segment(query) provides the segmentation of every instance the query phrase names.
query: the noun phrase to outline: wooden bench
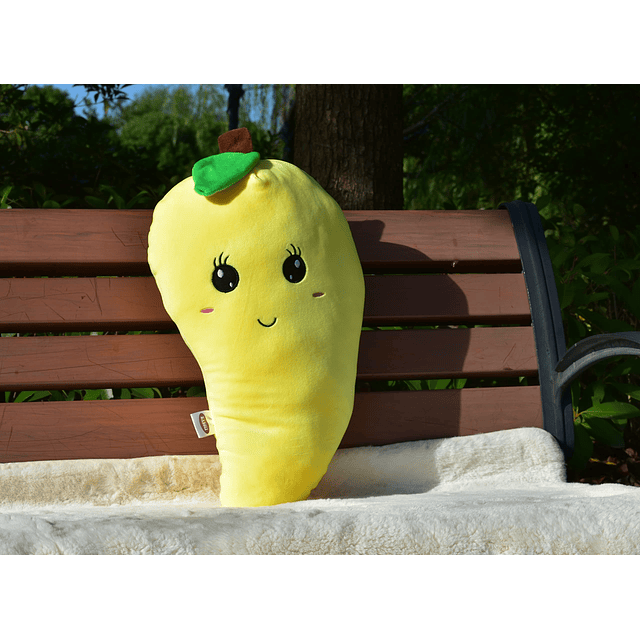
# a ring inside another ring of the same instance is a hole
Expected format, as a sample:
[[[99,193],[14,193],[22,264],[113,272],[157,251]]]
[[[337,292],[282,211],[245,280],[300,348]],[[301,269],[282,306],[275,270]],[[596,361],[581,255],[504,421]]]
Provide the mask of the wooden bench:
[[[548,429],[559,441],[567,457],[573,450],[573,427],[569,382],[594,361],[617,354],[639,352],[636,334],[591,337],[566,353],[558,300],[539,215],[532,205],[514,201],[496,211],[346,211],[366,276],[366,298],[355,407],[342,447],[448,437],[530,426]],[[207,407],[205,397],[168,397],[74,401],[10,402],[16,391],[157,388],[169,396],[169,390],[203,385],[199,368],[165,311],[145,258],[151,210],[23,210],[0,211],[0,410],[0,462],[156,456],[168,454],[216,454],[214,438],[198,439],[188,415]],[[449,388],[428,388],[433,380],[450,379]],[[390,388],[389,381],[411,381],[408,389]],[[81,331],[90,335],[57,335]]]

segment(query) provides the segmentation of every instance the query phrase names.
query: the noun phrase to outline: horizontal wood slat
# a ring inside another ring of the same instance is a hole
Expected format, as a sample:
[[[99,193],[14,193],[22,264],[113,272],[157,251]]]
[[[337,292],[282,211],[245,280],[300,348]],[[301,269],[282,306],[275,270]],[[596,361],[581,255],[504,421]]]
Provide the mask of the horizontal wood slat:
[[[203,381],[197,364],[179,334],[160,335],[12,337],[0,339],[0,389],[19,390],[178,386],[200,385]],[[528,376],[537,374],[537,364],[533,330],[531,326],[464,329],[362,331],[357,374],[360,380],[475,377]]]
[[[362,332],[358,365],[358,380],[399,379],[431,379],[461,377],[500,377],[531,376],[537,374],[537,359],[532,327],[495,328],[382,331]]]
[[[364,268],[379,269],[410,268],[462,273],[466,271],[495,272],[521,272],[521,262],[510,217],[507,210],[462,211],[363,211],[345,212]]]
[[[531,317],[529,303],[523,273],[511,274],[462,274],[390,275],[365,277],[365,297],[364,325],[461,324],[507,324],[530,323]]]
[[[0,275],[134,275],[150,272],[146,264],[147,239],[151,218],[151,210],[119,210],[13,209],[1,211],[0,220]]]
[[[164,308],[153,277],[132,278],[32,278],[0,279],[0,331],[5,332],[47,332],[166,330],[176,329]],[[366,276],[365,325],[459,324],[530,323],[530,310],[523,274],[451,274]]]
[[[160,294],[153,278],[149,276],[132,278],[24,278],[0,279],[0,327],[3,332],[54,332],[159,330],[176,329],[164,308]]]
[[[205,398],[185,398],[160,400],[120,400],[73,402],[38,402],[0,405],[0,462],[102,458],[124,458],[176,454],[206,454],[217,453],[214,437],[198,439],[189,418],[189,413],[208,408]]]
[[[19,404],[0,404],[0,462],[102,458],[127,458],[144,456],[216,453],[214,437],[197,439],[188,414],[206,408],[206,400],[202,398],[175,399],[69,402],[39,402]],[[527,426],[542,427],[539,386],[414,392],[357,393],[353,415],[341,447],[390,444],[395,442],[466,435]]]
[[[0,218],[0,276],[38,275],[53,276],[90,275],[144,275],[149,273],[147,262],[147,236],[152,216],[151,210],[12,209],[2,211]],[[520,259],[508,212],[504,210],[479,211],[345,211],[364,269],[404,269],[442,270],[446,272],[487,271],[520,272]]]
[[[188,386],[202,384],[202,379],[198,365],[178,333],[162,335],[82,336],[30,337],[6,338],[0,339],[0,389],[23,390],[79,389],[123,387]]]
[[[470,435],[528,426],[543,428],[540,392],[539,386],[515,386],[511,387],[494,387],[453,390],[413,391],[356,393],[354,412],[348,429],[340,446],[344,447],[391,444],[396,442]]]

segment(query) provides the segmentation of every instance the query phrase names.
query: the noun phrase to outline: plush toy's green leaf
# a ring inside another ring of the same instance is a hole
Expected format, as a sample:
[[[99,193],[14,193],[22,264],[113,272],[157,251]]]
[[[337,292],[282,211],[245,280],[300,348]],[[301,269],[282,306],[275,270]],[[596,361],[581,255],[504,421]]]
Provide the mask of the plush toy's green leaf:
[[[199,160],[194,166],[192,171],[196,193],[203,196],[210,196],[231,186],[247,175],[260,159],[259,152],[242,153],[234,152],[225,152]]]

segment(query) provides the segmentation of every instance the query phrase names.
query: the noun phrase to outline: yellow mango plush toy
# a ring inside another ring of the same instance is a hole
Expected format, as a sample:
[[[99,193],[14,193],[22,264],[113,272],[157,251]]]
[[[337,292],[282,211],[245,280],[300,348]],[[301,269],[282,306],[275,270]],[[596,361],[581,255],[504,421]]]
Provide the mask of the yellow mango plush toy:
[[[353,408],[357,358],[364,305],[364,281],[361,266],[347,221],[337,203],[306,173],[285,161],[259,159],[246,129],[237,129],[219,137],[220,153],[195,163],[192,176],[179,183],[155,207],[149,238],[148,260],[167,311],[202,369],[209,409],[207,423],[215,435],[221,463],[221,504],[230,507],[261,506],[306,499],[325,473],[347,427]]]

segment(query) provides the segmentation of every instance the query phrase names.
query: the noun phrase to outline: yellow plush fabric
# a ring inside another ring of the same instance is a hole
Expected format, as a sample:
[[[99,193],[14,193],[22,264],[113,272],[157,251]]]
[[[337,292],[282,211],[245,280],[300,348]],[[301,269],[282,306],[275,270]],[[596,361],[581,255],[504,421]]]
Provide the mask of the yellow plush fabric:
[[[149,236],[148,259],[166,309],[201,367],[222,467],[220,497],[223,506],[262,506],[305,499],[323,476],[343,436],[352,413],[358,350],[364,303],[364,278],[350,230],[339,205],[308,175],[291,164],[275,160],[261,160],[241,181],[209,197],[196,194],[191,176],[174,187],[156,207]]]

